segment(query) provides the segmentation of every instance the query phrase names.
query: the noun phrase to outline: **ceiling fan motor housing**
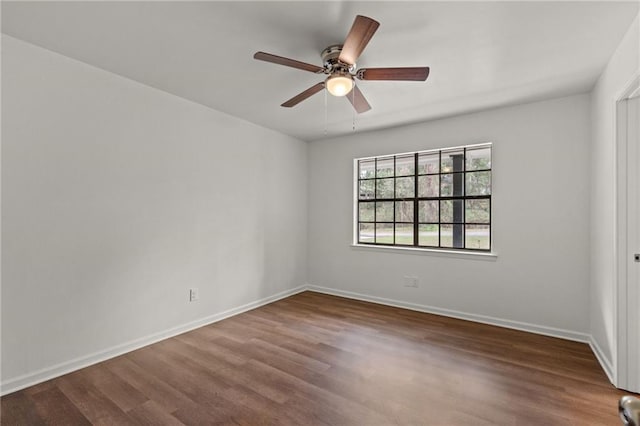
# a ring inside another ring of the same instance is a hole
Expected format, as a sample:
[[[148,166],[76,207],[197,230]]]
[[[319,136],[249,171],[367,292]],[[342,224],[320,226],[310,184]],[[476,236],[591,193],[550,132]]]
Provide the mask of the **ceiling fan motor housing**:
[[[335,44],[337,45],[332,45],[326,48],[322,51],[321,56],[325,69],[325,74],[331,74],[336,71],[341,72],[345,74],[349,74],[354,75],[356,68],[356,64],[346,64],[338,60],[339,56],[342,51],[343,45],[339,44]]]

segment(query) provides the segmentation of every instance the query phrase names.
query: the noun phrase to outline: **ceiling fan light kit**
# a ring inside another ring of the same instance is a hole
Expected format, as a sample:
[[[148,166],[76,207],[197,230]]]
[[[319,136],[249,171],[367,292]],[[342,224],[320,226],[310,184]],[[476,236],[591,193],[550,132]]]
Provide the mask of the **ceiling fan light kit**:
[[[334,96],[340,97],[349,94],[348,98],[357,112],[362,113],[371,109],[365,97],[355,84],[354,77],[361,80],[425,81],[429,73],[429,67],[389,68],[373,68],[356,70],[356,61],[376,31],[379,26],[378,22],[370,18],[357,15],[343,45],[332,45],[323,50],[321,54],[323,62],[322,67],[275,55],[263,52],[257,52],[253,55],[255,59],[295,68],[328,76],[325,81],[317,84],[295,96],[282,104],[283,107],[292,107],[325,88]]]
[[[352,89],[354,84],[352,75],[347,74],[336,73],[327,77],[325,85],[330,94],[337,97],[344,96],[348,94]]]

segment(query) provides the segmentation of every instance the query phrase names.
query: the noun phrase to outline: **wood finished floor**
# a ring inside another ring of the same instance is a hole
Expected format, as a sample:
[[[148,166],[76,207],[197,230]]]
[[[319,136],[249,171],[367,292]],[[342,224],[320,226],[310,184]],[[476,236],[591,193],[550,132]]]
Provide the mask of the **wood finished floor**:
[[[207,425],[212,424],[253,425],[619,425],[616,400],[624,394],[611,386],[587,345],[544,336],[314,293],[305,292],[15,393],[2,397],[1,425]]]

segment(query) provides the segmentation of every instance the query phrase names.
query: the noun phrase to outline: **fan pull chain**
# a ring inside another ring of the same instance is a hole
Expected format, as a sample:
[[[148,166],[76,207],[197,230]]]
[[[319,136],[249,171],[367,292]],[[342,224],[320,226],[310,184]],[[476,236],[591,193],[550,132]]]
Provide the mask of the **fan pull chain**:
[[[355,95],[356,85],[354,80],[354,84],[351,92],[352,100],[352,106],[353,104],[352,113],[353,113],[352,118],[352,131],[355,132],[356,130],[356,118],[355,99]]]
[[[325,116],[325,120],[324,133],[325,137],[327,136],[328,132],[328,100],[327,91],[325,87],[324,94],[324,98]]]

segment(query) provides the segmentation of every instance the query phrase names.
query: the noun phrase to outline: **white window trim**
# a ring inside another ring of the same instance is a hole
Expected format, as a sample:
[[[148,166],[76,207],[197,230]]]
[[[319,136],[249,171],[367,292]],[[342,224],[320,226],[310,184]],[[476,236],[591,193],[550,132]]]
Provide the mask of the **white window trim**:
[[[353,243],[351,246],[353,250],[376,251],[385,251],[391,253],[421,255],[429,255],[441,257],[462,258],[471,258],[479,260],[497,260],[498,254],[494,252],[465,251],[430,248],[404,247],[400,246],[391,246]]]
[[[358,161],[393,155],[397,156],[419,152],[432,152],[444,150],[451,150],[463,148],[471,148],[481,146],[490,145],[492,149],[492,166],[491,171],[492,175],[491,202],[493,206],[495,191],[494,184],[493,155],[495,148],[494,143],[488,141],[474,144],[446,147],[392,154],[383,154],[371,156],[354,158],[352,179],[353,184],[352,191],[352,210],[353,214],[352,225],[352,239],[351,248],[355,250],[370,251],[380,251],[399,254],[428,255],[442,257],[475,259],[478,260],[497,260],[498,255],[495,249],[494,234],[494,208],[491,209],[491,251],[460,250],[439,248],[394,246],[367,244],[358,244]]]

